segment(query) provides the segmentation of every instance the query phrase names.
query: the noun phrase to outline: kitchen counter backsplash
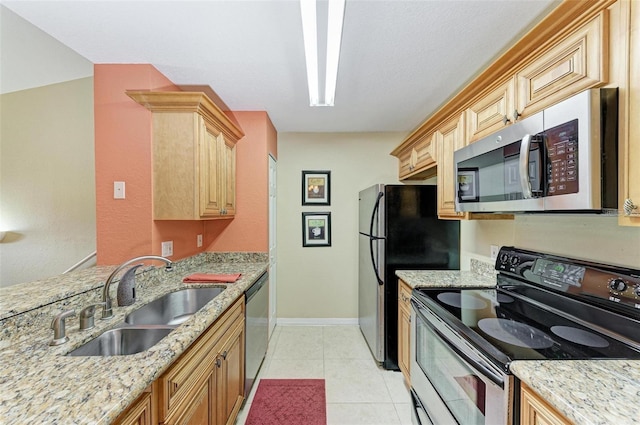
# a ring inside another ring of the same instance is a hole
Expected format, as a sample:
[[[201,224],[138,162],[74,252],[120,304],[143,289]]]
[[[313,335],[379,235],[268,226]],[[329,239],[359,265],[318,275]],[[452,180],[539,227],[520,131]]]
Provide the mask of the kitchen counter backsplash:
[[[82,270],[33,282],[24,283],[0,289],[0,351],[19,343],[42,338],[46,335],[52,335],[50,324],[54,316],[65,310],[75,310],[77,316],[68,318],[66,322],[67,330],[78,326],[77,314],[88,305],[101,302],[103,284],[116,266],[97,266],[90,269]],[[180,275],[205,263],[244,263],[267,262],[268,253],[219,253],[207,252],[174,262],[173,271],[166,272],[164,266],[149,266],[136,270],[136,281],[138,298],[144,300],[148,292],[144,289],[157,284],[158,280]],[[114,281],[110,289],[111,298],[115,301],[118,282],[124,271]],[[97,315],[102,310],[97,309]]]
[[[470,261],[470,269],[473,273],[488,277],[495,277],[497,273],[495,269],[495,264],[478,260],[471,258]]]

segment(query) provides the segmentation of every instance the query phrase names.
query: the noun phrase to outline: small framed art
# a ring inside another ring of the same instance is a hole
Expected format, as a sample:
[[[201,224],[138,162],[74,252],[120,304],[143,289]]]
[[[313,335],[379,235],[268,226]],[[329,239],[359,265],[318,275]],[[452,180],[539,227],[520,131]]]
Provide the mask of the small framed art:
[[[330,171],[302,171],[302,205],[330,205]]]
[[[331,246],[331,212],[302,212],[303,247],[310,247]]]

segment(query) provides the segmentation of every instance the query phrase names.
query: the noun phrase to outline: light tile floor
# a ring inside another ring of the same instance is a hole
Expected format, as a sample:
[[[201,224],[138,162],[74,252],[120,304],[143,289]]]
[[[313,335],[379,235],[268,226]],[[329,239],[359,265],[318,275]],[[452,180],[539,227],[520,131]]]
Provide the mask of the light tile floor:
[[[401,373],[382,369],[376,364],[362,335],[358,326],[278,326],[271,337],[268,352],[257,378],[324,378],[327,404],[327,425],[411,425],[410,396]],[[253,397],[258,386],[256,381],[235,425],[244,425]]]

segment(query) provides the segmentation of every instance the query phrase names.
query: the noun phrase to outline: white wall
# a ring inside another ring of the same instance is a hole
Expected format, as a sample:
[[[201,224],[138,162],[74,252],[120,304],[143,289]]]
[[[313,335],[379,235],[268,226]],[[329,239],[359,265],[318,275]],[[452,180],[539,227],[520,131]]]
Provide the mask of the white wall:
[[[278,170],[277,183],[278,205],[277,220],[278,284],[277,319],[344,319],[353,320],[358,317],[358,291],[357,287],[358,267],[358,191],[377,183],[398,183],[398,160],[389,154],[406,137],[405,133],[280,133],[278,137]],[[331,170],[331,206],[302,206],[301,174],[302,170]],[[332,247],[302,247],[302,219],[300,214],[304,212],[331,211]]]
[[[626,266],[640,269],[640,228],[618,226],[616,217],[595,215],[516,215],[514,220],[484,221],[464,221],[461,228],[462,268],[468,268],[469,258],[490,259],[490,245],[511,245],[527,249],[570,257]]]
[[[31,281],[59,274],[95,250],[96,243],[93,102],[93,65],[88,61],[0,5],[0,23],[2,46],[0,60],[0,77],[4,94],[0,96],[0,230],[9,231],[0,245],[0,287]]]

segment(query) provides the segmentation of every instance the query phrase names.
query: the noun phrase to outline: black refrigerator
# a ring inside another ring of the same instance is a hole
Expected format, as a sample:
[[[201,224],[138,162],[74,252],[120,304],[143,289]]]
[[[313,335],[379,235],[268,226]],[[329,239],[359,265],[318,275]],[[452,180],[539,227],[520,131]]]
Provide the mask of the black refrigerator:
[[[440,220],[437,216],[437,187],[429,185],[392,185],[378,184],[359,192],[359,326],[376,361],[386,369],[398,370],[398,279],[395,275],[396,270],[424,270],[428,269],[457,270],[460,265],[460,223],[456,220]]]

